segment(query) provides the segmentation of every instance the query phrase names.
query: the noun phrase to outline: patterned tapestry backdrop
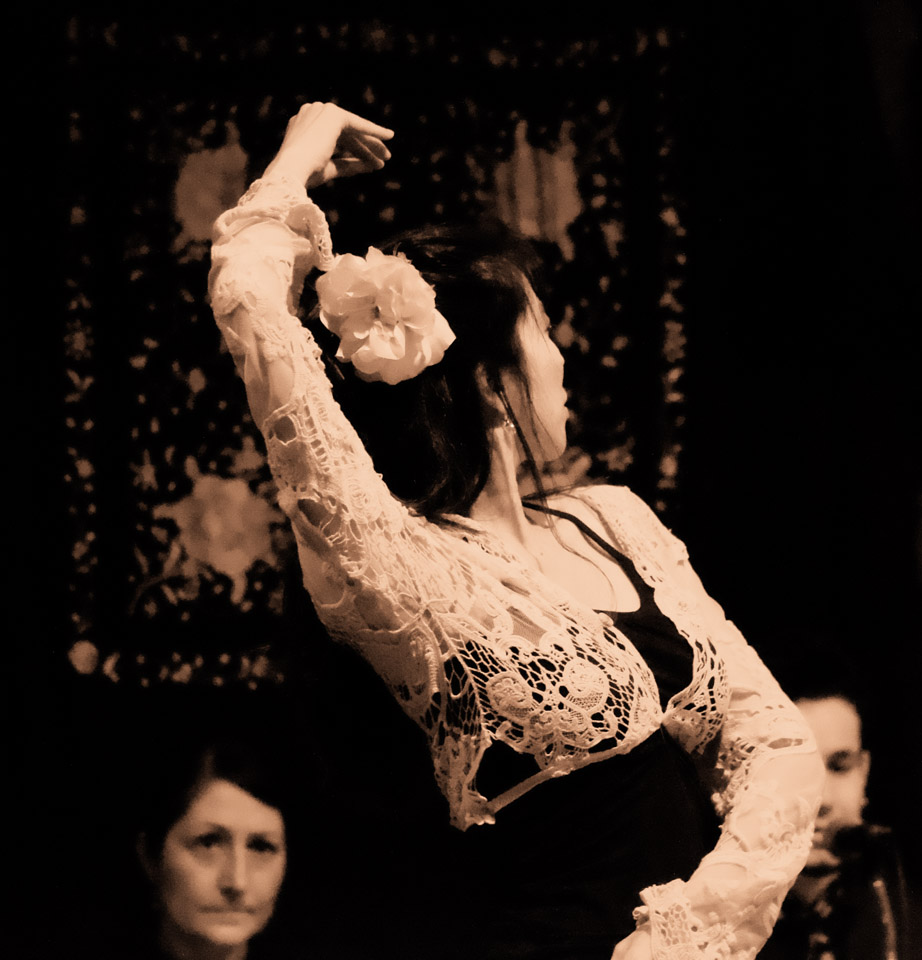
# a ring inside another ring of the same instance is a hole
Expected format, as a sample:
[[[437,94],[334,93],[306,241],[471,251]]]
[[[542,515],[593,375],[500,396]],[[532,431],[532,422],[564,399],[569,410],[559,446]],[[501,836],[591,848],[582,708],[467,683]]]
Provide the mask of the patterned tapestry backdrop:
[[[407,29],[382,23],[298,22],[273,28],[147,29],[142,23],[74,16],[67,29],[68,183],[70,190],[64,378],[70,558],[67,656],[76,672],[130,685],[187,684],[263,686],[281,682],[314,624],[303,598],[292,542],[277,506],[260,439],[206,301],[210,225],[272,158],[288,119],[304,101],[332,99],[396,130],[392,160],[382,174],[328,186],[315,195],[329,215],[336,250],[360,253],[390,233],[428,222],[497,214],[536,241],[547,267],[549,313],[567,357],[573,450],[555,469],[567,479],[587,475],[627,482],[668,518],[682,466],[685,262],[681,170],[681,32],[653,23],[580,36],[564,33],[527,37],[473,28]]]

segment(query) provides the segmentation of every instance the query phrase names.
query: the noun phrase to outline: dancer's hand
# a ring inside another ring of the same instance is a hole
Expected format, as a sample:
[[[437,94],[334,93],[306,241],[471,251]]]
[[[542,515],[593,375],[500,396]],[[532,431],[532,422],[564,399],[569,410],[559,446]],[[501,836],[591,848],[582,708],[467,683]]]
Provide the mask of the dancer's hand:
[[[651,936],[647,930],[642,929],[635,931],[616,945],[611,960],[653,960]]]
[[[302,106],[298,113],[289,121],[281,147],[263,175],[266,179],[274,175],[283,175],[313,187],[338,177],[373,171],[382,168],[390,153],[384,142],[394,137],[393,131],[373,123],[330,103],[315,102]]]

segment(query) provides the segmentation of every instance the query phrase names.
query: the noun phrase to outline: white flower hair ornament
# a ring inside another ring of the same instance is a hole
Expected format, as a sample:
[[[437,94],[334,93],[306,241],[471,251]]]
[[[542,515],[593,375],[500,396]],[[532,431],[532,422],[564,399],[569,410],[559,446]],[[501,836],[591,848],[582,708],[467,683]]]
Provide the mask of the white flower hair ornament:
[[[364,257],[348,254],[335,256],[329,268],[316,282],[321,322],[341,340],[335,357],[352,363],[360,379],[395,384],[414,377],[424,369],[439,362],[455,337],[446,320],[436,308],[434,291],[403,253],[386,254],[373,246]]]

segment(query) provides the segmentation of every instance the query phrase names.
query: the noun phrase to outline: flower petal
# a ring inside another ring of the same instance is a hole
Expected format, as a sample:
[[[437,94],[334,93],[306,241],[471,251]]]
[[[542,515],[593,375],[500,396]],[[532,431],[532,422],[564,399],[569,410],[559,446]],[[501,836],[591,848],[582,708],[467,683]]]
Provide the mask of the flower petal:
[[[363,378],[394,383],[413,377],[426,367],[441,360],[445,350],[455,338],[446,320],[436,308],[436,293],[403,253],[385,254],[377,248],[370,246],[364,258],[349,254],[338,257],[329,271],[317,281],[316,287],[320,304],[320,318],[326,327],[341,338],[336,357],[352,362],[358,375]]]

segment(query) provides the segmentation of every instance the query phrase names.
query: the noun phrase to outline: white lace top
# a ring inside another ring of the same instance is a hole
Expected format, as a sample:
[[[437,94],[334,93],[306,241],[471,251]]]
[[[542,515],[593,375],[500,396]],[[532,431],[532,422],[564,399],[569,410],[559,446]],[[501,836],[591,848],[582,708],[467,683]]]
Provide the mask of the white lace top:
[[[655,590],[656,603],[693,647],[693,681],[662,709],[653,675],[628,639],[606,617],[577,604],[566,592],[509,554],[497,538],[465,517],[455,526],[436,525],[415,514],[390,494],[353,429],[334,400],[317,345],[295,314],[305,275],[328,250],[315,251],[310,227],[313,211],[301,186],[262,180],[217,221],[209,286],[215,316],[248,390],[251,408],[265,438],[281,506],[294,526],[306,589],[330,635],[358,649],[428,736],[436,775],[458,828],[492,822],[497,811],[543,781],[633,749],[662,724],[693,754],[717,737],[714,801],[723,819],[721,840],[690,878],[643,890],[636,917],[652,929],[655,958],[752,958],[768,937],[783,897],[806,860],[822,775],[811,738],[802,718],[690,568],[685,549],[644,503],[624,487],[599,486],[577,495],[598,514],[598,527]],[[483,753],[497,740],[535,757],[539,772],[497,797],[484,797],[477,789],[476,775]]]

